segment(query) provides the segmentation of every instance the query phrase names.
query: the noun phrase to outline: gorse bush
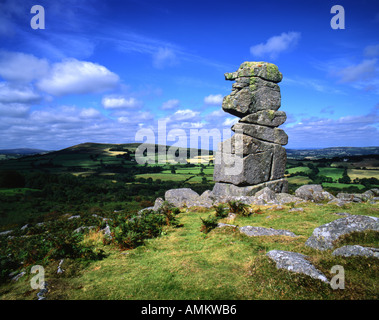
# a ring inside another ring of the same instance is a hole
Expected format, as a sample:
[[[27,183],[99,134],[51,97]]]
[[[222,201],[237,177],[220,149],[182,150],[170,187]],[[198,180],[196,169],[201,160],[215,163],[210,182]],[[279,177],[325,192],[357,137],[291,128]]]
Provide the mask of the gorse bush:
[[[231,212],[237,214],[244,216],[248,216],[250,213],[248,210],[248,205],[244,203],[239,200],[233,200],[228,202],[228,205]]]
[[[205,233],[209,233],[212,229],[216,228],[218,224],[218,217],[217,217],[213,215],[210,215],[206,218],[200,218],[202,222],[202,225],[200,231]]]
[[[122,249],[132,249],[144,244],[144,240],[159,236],[162,232],[163,226],[180,226],[175,216],[178,212],[176,208],[166,205],[157,212],[150,210],[143,211],[141,215],[132,217],[128,216],[124,217],[120,217],[113,223],[113,232],[114,240]]]
[[[219,218],[223,218],[227,217],[228,213],[227,207],[223,204],[220,204],[214,207],[215,211],[215,216]]]

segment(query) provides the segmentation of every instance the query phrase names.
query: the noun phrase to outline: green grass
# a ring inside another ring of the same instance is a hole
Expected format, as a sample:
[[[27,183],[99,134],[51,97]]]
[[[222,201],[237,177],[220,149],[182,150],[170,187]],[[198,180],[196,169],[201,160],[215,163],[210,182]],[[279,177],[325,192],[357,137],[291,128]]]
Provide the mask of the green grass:
[[[333,178],[334,181],[336,181],[340,178],[342,178],[342,175],[344,171],[344,169],[340,168],[334,168],[323,167],[319,168],[319,174],[322,175]]]
[[[308,167],[304,166],[299,167],[289,168],[287,169],[290,174],[292,174],[298,172],[303,172],[310,173],[311,171]]]
[[[318,299],[322,300],[349,299],[378,299],[379,293],[378,285],[379,267],[375,259],[353,258],[338,258],[331,255],[331,250],[320,252],[309,248],[303,245],[315,227],[342,217],[332,214],[342,211],[379,217],[379,205],[359,204],[353,203],[341,208],[331,204],[320,206],[311,203],[302,205],[304,212],[289,212],[289,206],[279,210],[260,206],[262,213],[247,217],[238,217],[233,221],[219,220],[241,226],[248,225],[288,229],[300,236],[296,238],[282,236],[270,237],[248,237],[231,227],[217,228],[206,234],[200,232],[201,224],[200,217],[206,217],[215,211],[182,211],[177,217],[184,226],[180,228],[168,227],[161,237],[147,241],[146,245],[129,251],[122,251],[112,246],[103,246],[101,240],[94,234],[87,237],[86,241],[93,241],[100,248],[104,249],[108,256],[102,260],[83,266],[70,260],[64,261],[63,268],[67,271],[62,275],[56,275],[57,261],[46,267],[46,277],[51,286],[47,299],[136,299],[140,300],[161,299],[173,300],[180,299],[190,300],[249,299]],[[311,262],[330,279],[335,275],[330,272],[332,265],[343,265],[346,271],[345,290],[333,290],[329,285],[302,275],[276,269],[275,264],[267,258],[266,253],[273,249],[293,251],[306,254]],[[8,284],[0,288],[0,299],[35,299],[35,291],[31,290],[29,284],[32,275],[26,275],[15,284]],[[379,247],[378,233],[358,238],[359,242]],[[358,239],[343,239],[344,243],[354,243]]]
[[[343,189],[351,187],[356,187],[360,189],[364,189],[365,187],[363,185],[359,184],[352,184],[334,183],[322,183],[322,186],[325,187],[335,187],[333,188]],[[343,191],[342,189],[341,191]]]

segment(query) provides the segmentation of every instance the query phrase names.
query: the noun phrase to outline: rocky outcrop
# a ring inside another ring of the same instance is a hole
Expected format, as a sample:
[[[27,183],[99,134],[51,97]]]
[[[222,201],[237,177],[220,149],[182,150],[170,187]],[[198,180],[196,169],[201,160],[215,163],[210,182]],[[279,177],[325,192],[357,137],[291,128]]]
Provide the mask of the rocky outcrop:
[[[379,249],[377,248],[365,247],[358,245],[348,245],[339,248],[333,251],[332,255],[336,256],[351,257],[370,257],[379,258]]]
[[[276,128],[286,121],[286,113],[278,110],[281,105],[280,89],[277,83],[282,80],[282,75],[274,64],[263,62],[243,62],[236,72],[225,74],[225,80],[234,80],[231,94],[224,97],[222,107],[224,111],[241,118],[231,129],[236,133],[233,137],[221,143],[215,157],[214,179],[216,183],[212,192],[220,196],[251,196],[260,190],[267,187],[276,192],[287,192],[288,184],[284,178],[284,174],[286,162],[286,151],[282,146],[287,144],[288,136],[282,129]]]
[[[308,257],[302,254],[293,252],[277,250],[272,250],[266,254],[269,258],[275,262],[278,269],[285,269],[292,272],[297,273],[304,274],[309,276],[315,279],[318,279],[326,283],[329,282],[325,275],[320,271],[313,266],[306,258]]]
[[[351,215],[346,217],[335,220],[331,222],[318,227],[314,230],[312,234],[307,240],[305,244],[309,247],[319,250],[326,250],[334,248],[334,242],[344,235],[350,234],[353,232],[360,232],[364,231],[369,230],[379,231],[379,219],[375,217],[366,216],[360,215]]]

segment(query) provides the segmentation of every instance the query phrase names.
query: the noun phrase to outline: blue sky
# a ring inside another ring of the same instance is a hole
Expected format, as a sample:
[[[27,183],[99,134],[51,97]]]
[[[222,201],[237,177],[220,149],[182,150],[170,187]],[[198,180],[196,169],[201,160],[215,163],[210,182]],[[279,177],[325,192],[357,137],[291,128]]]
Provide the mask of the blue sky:
[[[281,109],[287,113],[287,122],[281,126],[289,136],[288,148],[315,148],[341,146],[378,146],[379,79],[379,2],[375,0],[359,1],[212,1],[206,0],[176,1],[141,0],[131,1],[95,1],[0,0],[0,149],[22,147],[56,150],[84,142],[117,143],[135,142],[136,131],[147,129],[157,133],[158,121],[166,121],[168,132],[175,129],[190,136],[190,130],[228,129],[238,118],[221,111],[222,98],[231,92],[232,82],[224,80],[224,72],[234,72],[243,61],[266,61],[277,64],[284,77],[280,84],[282,99]],[[30,23],[33,16],[30,12],[31,7],[37,4],[45,8],[45,29],[32,29]],[[332,30],[330,22],[334,15],[330,11],[335,4],[342,5],[345,11],[345,29]]]

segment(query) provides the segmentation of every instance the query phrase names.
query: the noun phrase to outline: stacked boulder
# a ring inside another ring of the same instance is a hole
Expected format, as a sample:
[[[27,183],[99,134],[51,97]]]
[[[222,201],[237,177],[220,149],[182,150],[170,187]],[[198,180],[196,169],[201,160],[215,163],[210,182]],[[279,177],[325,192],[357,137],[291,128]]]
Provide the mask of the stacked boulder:
[[[235,133],[231,138],[221,143],[215,157],[214,179],[216,183],[213,191],[214,195],[249,196],[266,187],[277,193],[288,191],[288,182],[283,178],[287,159],[286,150],[282,147],[288,143],[288,135],[278,127],[286,121],[286,113],[278,110],[281,105],[281,95],[278,83],[282,80],[282,75],[277,66],[266,62],[243,62],[236,72],[225,74],[225,80],[235,80],[231,94],[223,98],[222,109],[233,115],[242,118],[231,128]]]

